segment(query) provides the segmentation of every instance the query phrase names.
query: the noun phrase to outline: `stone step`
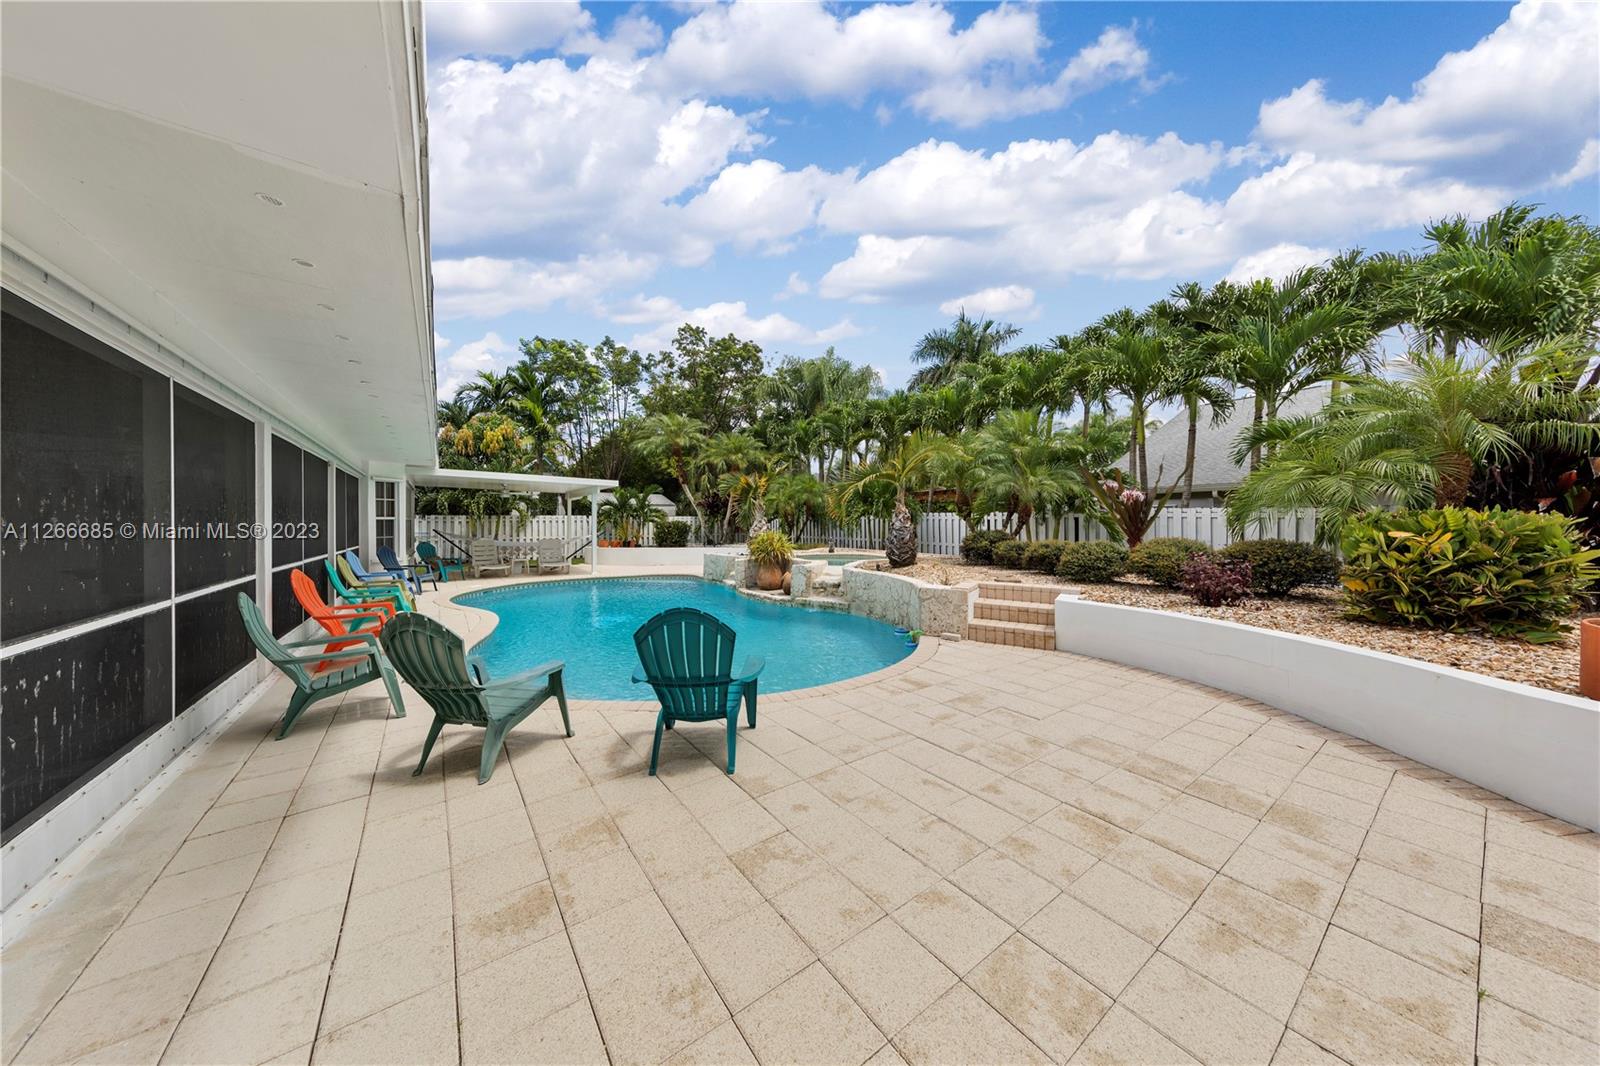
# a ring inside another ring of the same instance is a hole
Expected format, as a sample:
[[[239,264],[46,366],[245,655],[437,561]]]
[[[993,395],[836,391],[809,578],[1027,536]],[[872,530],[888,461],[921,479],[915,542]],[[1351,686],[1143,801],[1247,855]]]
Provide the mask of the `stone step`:
[[[967,639],[978,642],[1043,650],[1055,650],[1055,627],[1031,623],[984,620],[974,620],[969,623]]]
[[[1053,625],[1055,611],[1054,604],[1017,600],[980,598],[973,602],[973,619],[1034,624],[1048,626]]]
[[[849,601],[841,597],[821,595],[809,595],[797,599],[795,602],[814,607],[831,610],[849,611]]]
[[[1051,584],[988,581],[979,583],[979,600],[1003,600],[1017,602],[1053,604],[1056,598],[1069,587]]]

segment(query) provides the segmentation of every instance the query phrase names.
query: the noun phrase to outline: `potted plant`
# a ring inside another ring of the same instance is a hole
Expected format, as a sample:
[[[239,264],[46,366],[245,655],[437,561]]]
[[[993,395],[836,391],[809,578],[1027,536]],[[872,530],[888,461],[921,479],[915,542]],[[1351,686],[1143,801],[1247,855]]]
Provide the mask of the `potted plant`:
[[[757,568],[756,574],[757,586],[764,591],[774,591],[781,588],[784,576],[794,555],[794,544],[781,531],[769,530],[750,538],[747,546],[749,556]]]

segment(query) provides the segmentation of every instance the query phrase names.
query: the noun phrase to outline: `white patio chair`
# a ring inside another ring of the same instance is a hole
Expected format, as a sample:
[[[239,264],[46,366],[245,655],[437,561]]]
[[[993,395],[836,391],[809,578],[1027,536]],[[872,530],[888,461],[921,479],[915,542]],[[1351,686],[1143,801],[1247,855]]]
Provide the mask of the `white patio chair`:
[[[494,572],[502,572],[509,577],[512,573],[512,563],[502,561],[498,545],[492,540],[483,539],[473,541],[469,548],[470,563],[474,577],[480,578]]]

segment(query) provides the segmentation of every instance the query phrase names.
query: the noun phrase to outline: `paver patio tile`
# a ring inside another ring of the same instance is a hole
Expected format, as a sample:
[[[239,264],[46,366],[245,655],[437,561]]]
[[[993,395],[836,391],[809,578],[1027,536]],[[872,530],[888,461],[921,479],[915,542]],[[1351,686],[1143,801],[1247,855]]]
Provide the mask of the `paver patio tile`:
[[[1213,829],[1198,825],[1180,816],[1169,807],[1145,822],[1138,831],[1139,835],[1169,850],[1214,870],[1221,868],[1239,845],[1239,841]]]
[[[1094,855],[1035,825],[1027,825],[996,844],[994,850],[1043,878],[1057,888],[1063,888],[1089,869],[1098,861]]]
[[[1105,854],[1104,861],[1177,898],[1190,903],[1199,896],[1214,876],[1212,868],[1138,835],[1130,835]]]
[[[890,918],[883,918],[827,954],[822,961],[883,1033],[892,1036],[958,981],[952,972]]]
[[[1257,943],[1296,963],[1302,968],[1309,968],[1320,945],[1327,922],[1224,875],[1218,875],[1196,901],[1192,913],[1204,915],[1224,924]]]
[[[1344,1066],[1344,1060],[1314,1043],[1292,1029],[1286,1029],[1272,1060],[1272,1066]]]
[[[728,917],[698,933],[689,933],[689,942],[730,1010],[738,1011],[816,960],[815,955],[768,903],[762,903]]]
[[[1313,972],[1307,979],[1289,1022],[1291,1028],[1350,1063],[1389,1063],[1466,1064],[1472,1062],[1471,1049],[1453,1045],[1378,1004]]]
[[[147,1030],[160,1027],[169,1032],[178,1024],[211,956],[209,951],[189,955],[81,990],[72,990],[50,1011],[14,1060],[18,1064],[71,1062],[94,1051],[123,1041]]]
[[[1193,1057],[1124,1007],[1116,1004],[1101,1020],[1069,1061],[1074,1066],[1185,1066],[1198,1062]]]
[[[204,814],[190,834],[190,839],[196,839],[200,837],[265,821],[276,823],[282,820],[287,811],[293,795],[291,791],[284,791],[245,802],[213,807]]]
[[[379,1062],[399,1066],[454,1066],[460,1059],[454,984],[453,979],[353,1023],[329,1032],[317,1040],[314,1051],[317,1062],[335,1066],[362,1066]]]
[[[651,892],[569,929],[571,945],[582,968],[585,983],[591,988],[610,983],[634,968],[649,969],[689,955],[688,945],[659,899]]]
[[[1337,982],[1449,1042],[1469,1050],[1473,1047],[1478,989],[1472,982],[1445,975],[1335,926],[1329,929],[1312,969],[1318,976]]]
[[[772,898],[773,905],[817,954],[824,954],[873,923],[884,914],[883,910],[841,875],[829,868],[814,876],[810,876]]]
[[[176,1021],[146,1030],[112,1045],[100,1048],[74,1061],[74,1066],[87,1066],[91,1064],[103,1064],[107,1066],[155,1066],[160,1060],[176,1025]]]
[[[958,975],[963,975],[1003,942],[1012,931],[1010,926],[976,901],[948,882],[940,882],[894,911],[893,916],[908,932]]]
[[[763,1064],[827,1064],[833,1066],[862,1063],[881,1046],[885,1038],[820,962],[814,963],[737,1014],[737,1022],[756,1057]]]
[[[1064,797],[1065,802],[1126,831],[1136,830],[1179,794],[1176,790],[1119,769],[1093,782],[1080,785],[1072,796]]]
[[[516,1063],[534,1066],[604,1066],[608,1063],[608,1056],[592,1010],[587,1000],[581,999],[551,1013],[536,1023],[498,1036],[483,1045],[473,1045],[463,1062],[491,1064]]]
[[[1247,845],[1238,850],[1220,872],[1255,889],[1325,920],[1330,918],[1343,885]]]
[[[1269,1063],[1285,1026],[1237,996],[1159,951],[1149,961],[1119,998],[1119,1002],[1206,1063]]]
[[[1102,861],[1071,884],[1065,891],[1152,944],[1159,944],[1189,909],[1189,903],[1173,896],[1107,862]]]
[[[985,849],[983,842],[937,816],[922,814],[918,808],[910,822],[881,829],[891,840],[937,873],[945,875],[969,861]]]
[[[1194,971],[1280,1021],[1287,1021],[1307,972],[1307,967],[1257,944],[1232,927],[1197,912],[1190,912],[1161,944],[1161,950]]]
[[[1560,929],[1509,910],[1491,905],[1483,909],[1482,945],[1521,957],[1536,965],[1593,988],[1600,988],[1600,941],[1574,936]]]
[[[1063,805],[1037,820],[1034,824],[1098,858],[1103,856],[1129,835],[1126,831],[1086,811],[1071,805]]]
[[[1489,997],[1482,1006],[1478,1044],[1478,1062],[1490,1066],[1517,1066],[1536,1062],[1542,1066],[1590,1066],[1600,1059],[1600,1047]]]
[[[1448,976],[1471,982],[1477,981],[1479,944],[1473,939],[1384,902],[1359,890],[1347,888],[1333,917],[1333,924]]]
[[[249,889],[262,863],[260,855],[248,855],[157,879],[127,917],[126,924],[131,925],[157,918],[223,898],[237,896]]]
[[[966,983],[1054,1061],[1066,1062],[1111,1006],[1112,1000],[1022,935],[1014,934],[967,976]]]
[[[1025,824],[1024,820],[986,800],[974,795],[968,795],[945,807],[940,813],[942,818],[971,836],[991,846]]]
[[[786,827],[758,803],[748,798],[738,803],[701,816],[700,822],[724,851],[729,853],[740,850],[784,831]]]
[[[1382,865],[1471,899],[1479,898],[1483,872],[1480,866],[1373,830],[1367,835],[1360,853],[1361,858]]]
[[[341,942],[329,981],[322,1013],[321,1028],[329,1032],[385,1009],[427,989],[450,980],[457,966],[451,927],[447,924],[429,924],[362,947],[349,949]]]
[[[730,857],[736,866],[764,897],[770,899],[808,877],[825,869],[824,862],[793,834],[785,832],[734,853]]]
[[[546,879],[550,875],[541,854],[536,846],[524,845],[498,852],[487,854],[467,862],[453,862],[450,869],[450,889],[456,893],[489,896],[496,895]]]
[[[350,859],[267,885],[254,885],[246,892],[229,929],[229,936],[243,936],[282,922],[291,921],[342,902],[349,894],[354,864]]]
[[[161,872],[171,875],[206,866],[218,862],[250,855],[264,856],[278,830],[278,823],[271,821],[263,821],[216,833],[188,839]]]
[[[121,928],[108,939],[79,976],[72,988],[79,991],[199,952],[213,952],[221,942],[237,910],[242,897],[226,897],[139,924]]]
[[[548,868],[554,872],[595,859],[625,846],[623,836],[610,816],[599,816],[578,822],[548,834],[540,833],[539,845]]]
[[[317,1020],[327,979],[327,965],[315,965],[284,976],[204,1010],[188,1012],[179,1024],[161,1060],[163,1064],[209,1066],[222,1062],[263,1062],[312,1042],[316,1035]]]
[[[565,936],[552,936],[501,957],[473,971],[461,973],[458,979],[460,1038],[466,1060],[478,1061],[509,1034],[518,1032],[575,1003],[589,1010],[579,969]]]
[[[459,896],[455,899],[455,940],[458,965],[463,970],[471,969],[524,946],[541,940],[560,929],[562,924],[551,881],[542,881],[500,895],[487,897]]]
[[[731,1020],[720,1025],[666,1060],[667,1066],[701,1066],[706,1063],[718,1066],[756,1066],[757,1061],[736,1024]]]
[[[1022,932],[1108,995],[1118,996],[1155,951],[1153,946],[1069,895],[1063,893],[1022,926]]]
[[[1280,797],[1262,818],[1263,824],[1277,826],[1350,855],[1358,853],[1368,828],[1366,824],[1353,824],[1301,803],[1290,802]]]
[[[950,881],[1014,927],[1021,925],[1061,891],[1049,881],[1033,873],[997,850],[992,849],[974,858],[948,876]]]
[[[909,1023],[893,1040],[896,1049],[910,1066],[988,1062],[1047,1064],[1052,1061],[997,1011],[963,983],[958,983]]]
[[[191,1003],[190,1010],[201,1010],[310,966],[325,967],[333,958],[339,935],[342,907],[337,903],[293,922],[275,925],[256,933],[240,936],[229,935],[217,950]]]
[[[1475,940],[1478,938],[1481,908],[1478,902],[1378,864],[1362,860],[1357,863],[1348,882],[1348,889],[1364,892],[1392,905],[1444,926]]]
[[[1261,823],[1246,837],[1246,845],[1308,870],[1330,880],[1341,882],[1347,879],[1356,862],[1356,856],[1331,847],[1282,827]]]
[[[508,810],[463,824],[451,824],[449,832],[451,864],[470,862],[478,858],[518,850],[538,850],[534,840],[534,833],[525,810],[520,803]]]
[[[1479,984],[1497,1000],[1593,1044],[1600,1044],[1600,1015],[1595,1008],[1600,999],[1600,990],[1575,981],[1511,955],[1486,946],[1483,951]]]

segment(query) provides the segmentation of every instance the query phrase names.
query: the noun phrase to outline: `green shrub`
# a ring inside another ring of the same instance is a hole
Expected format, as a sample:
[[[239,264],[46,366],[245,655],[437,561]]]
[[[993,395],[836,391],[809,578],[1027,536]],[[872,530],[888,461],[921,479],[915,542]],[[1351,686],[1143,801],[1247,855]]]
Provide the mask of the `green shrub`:
[[[1557,639],[1576,606],[1577,595],[1600,576],[1594,561],[1600,552],[1579,549],[1571,519],[1558,515],[1495,509],[1486,511],[1447,509],[1373,514],[1347,525],[1343,540],[1347,613],[1351,617],[1379,623],[1451,630],[1479,630],[1538,643]]]
[[[680,520],[667,520],[656,524],[655,529],[655,544],[660,547],[687,547],[690,531],[690,526],[688,522]]]
[[[1211,555],[1211,549],[1201,541],[1172,537],[1146,539],[1128,553],[1128,570],[1165,587],[1176,589],[1181,585],[1183,566],[1195,555]]]
[[[963,561],[972,564],[988,564],[994,562],[993,550],[997,544],[1012,539],[1009,534],[1001,530],[980,530],[967,534],[962,540],[960,551]]]
[[[1127,571],[1129,552],[1119,544],[1107,541],[1072,543],[1065,545],[1060,553],[1055,573],[1059,577],[1076,582],[1103,583],[1112,581]]]
[[[1006,539],[995,544],[992,553],[992,560],[995,565],[1016,569],[1022,568],[1024,551],[1026,546],[1021,542],[1014,539]]]
[[[1249,562],[1252,579],[1252,590],[1257,596],[1282,598],[1302,586],[1330,586],[1336,584],[1340,573],[1340,562],[1333,554],[1311,545],[1280,538],[1233,542],[1218,553],[1221,559],[1232,562]]]
[[[784,533],[774,530],[768,530],[751,537],[747,543],[747,551],[750,558],[760,566],[773,565],[786,568],[794,556],[794,545]]]
[[[1023,568],[1046,574],[1054,574],[1059,557],[1067,542],[1056,540],[1042,540],[1026,543],[1021,561]]]

